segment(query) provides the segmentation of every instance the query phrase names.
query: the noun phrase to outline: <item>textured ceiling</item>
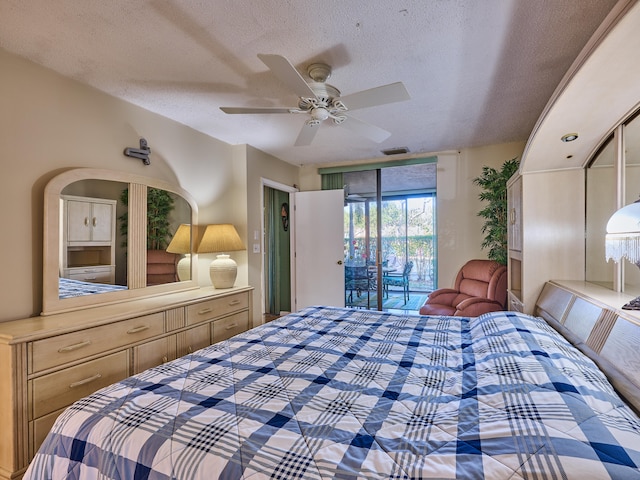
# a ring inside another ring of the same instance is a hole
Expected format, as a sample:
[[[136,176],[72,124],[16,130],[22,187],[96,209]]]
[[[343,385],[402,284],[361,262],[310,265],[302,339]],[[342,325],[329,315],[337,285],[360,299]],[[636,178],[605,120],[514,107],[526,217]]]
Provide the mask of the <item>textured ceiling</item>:
[[[412,155],[527,139],[552,93],[588,39],[614,5],[616,0],[344,0],[209,0],[174,2],[155,0],[1,0],[0,5],[0,47],[121,98],[231,144],[246,143],[296,165],[382,157],[381,150],[406,146]],[[304,76],[309,63],[321,61],[333,66],[330,81],[343,95],[402,80],[412,100],[358,110],[352,116],[391,131],[392,135],[381,144],[351,134],[346,128],[324,122],[310,147],[292,146],[305,119],[300,115],[228,115],[219,110],[220,106],[295,107],[298,100],[257,57],[260,52],[285,55]]]

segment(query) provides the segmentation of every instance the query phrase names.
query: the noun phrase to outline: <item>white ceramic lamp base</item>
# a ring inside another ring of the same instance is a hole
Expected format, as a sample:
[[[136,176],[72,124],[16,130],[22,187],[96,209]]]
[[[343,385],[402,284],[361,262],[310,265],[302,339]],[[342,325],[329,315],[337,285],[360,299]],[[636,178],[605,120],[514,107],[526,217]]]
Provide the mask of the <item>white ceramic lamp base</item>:
[[[211,262],[210,267],[210,277],[214,288],[230,288],[234,286],[237,274],[237,263],[226,254],[219,254],[216,259]]]
[[[177,273],[179,281],[185,281],[191,279],[191,263],[190,254],[186,254],[186,256],[182,258],[178,261],[177,268]]]

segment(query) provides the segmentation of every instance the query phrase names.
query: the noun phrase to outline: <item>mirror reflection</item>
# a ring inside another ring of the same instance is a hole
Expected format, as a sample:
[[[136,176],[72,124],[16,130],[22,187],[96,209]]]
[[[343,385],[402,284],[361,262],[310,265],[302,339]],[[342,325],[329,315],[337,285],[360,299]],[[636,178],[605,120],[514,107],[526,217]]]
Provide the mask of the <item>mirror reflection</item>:
[[[60,228],[61,236],[59,258],[59,280],[58,295],[60,299],[128,289],[127,265],[129,192],[128,183],[106,180],[86,179],[71,183],[62,190],[60,197]],[[188,202],[178,194],[158,188],[147,187],[146,270],[146,285],[151,286],[191,280],[190,256],[191,250],[191,208]]]
[[[126,245],[119,241],[117,230],[116,219],[127,208],[118,202],[121,192],[127,187],[127,183],[90,179],[71,183],[63,189],[60,196],[61,220],[60,264],[59,299],[118,290],[127,289],[126,268]]]
[[[165,190],[149,187],[147,191],[147,286],[190,280],[191,272],[189,258],[191,251],[191,227],[190,223],[191,211],[187,202],[181,197]]]

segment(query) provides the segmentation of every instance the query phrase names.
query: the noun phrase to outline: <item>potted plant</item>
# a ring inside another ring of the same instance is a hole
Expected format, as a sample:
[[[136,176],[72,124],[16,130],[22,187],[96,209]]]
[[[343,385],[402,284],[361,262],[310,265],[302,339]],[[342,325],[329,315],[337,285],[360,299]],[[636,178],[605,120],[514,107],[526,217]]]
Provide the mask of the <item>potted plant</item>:
[[[486,202],[484,208],[477,214],[485,219],[481,232],[485,235],[481,247],[488,250],[488,258],[503,265],[507,265],[508,236],[507,182],[519,167],[519,160],[514,158],[505,162],[499,170],[492,167],[484,166],[481,175],[473,180],[474,184],[479,186],[482,190],[479,196],[480,200]]]

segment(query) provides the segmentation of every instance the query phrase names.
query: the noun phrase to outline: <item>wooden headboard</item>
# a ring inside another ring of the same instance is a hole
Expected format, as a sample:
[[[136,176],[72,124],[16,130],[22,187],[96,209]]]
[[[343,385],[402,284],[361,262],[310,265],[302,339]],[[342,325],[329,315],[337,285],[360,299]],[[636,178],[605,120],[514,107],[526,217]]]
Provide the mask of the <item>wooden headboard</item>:
[[[621,396],[640,414],[640,325],[633,316],[626,317],[620,311],[612,310],[611,307],[552,282],[547,282],[536,302],[534,315],[541,317],[598,365]]]

